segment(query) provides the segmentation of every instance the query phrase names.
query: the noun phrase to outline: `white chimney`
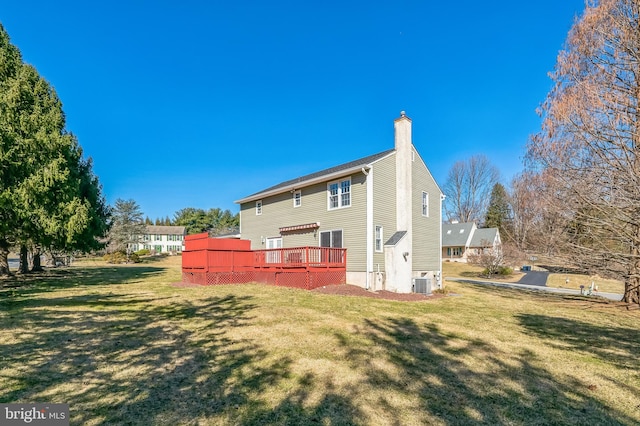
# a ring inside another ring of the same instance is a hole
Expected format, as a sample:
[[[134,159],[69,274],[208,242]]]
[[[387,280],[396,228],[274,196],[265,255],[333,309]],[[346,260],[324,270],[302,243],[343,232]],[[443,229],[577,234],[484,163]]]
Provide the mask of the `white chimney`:
[[[401,110],[400,117],[394,121],[395,135],[396,165],[396,207],[397,229],[411,232],[412,216],[412,162],[413,154],[412,149],[411,129],[412,123],[410,118],[406,116],[405,112]]]

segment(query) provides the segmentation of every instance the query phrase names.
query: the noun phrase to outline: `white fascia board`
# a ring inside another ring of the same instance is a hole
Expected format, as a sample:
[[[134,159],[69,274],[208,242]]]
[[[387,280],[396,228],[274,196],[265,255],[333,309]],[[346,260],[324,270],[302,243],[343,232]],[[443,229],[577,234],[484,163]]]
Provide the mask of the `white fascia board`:
[[[371,168],[371,163],[363,166],[358,166],[332,173],[324,175],[308,180],[298,182],[266,192],[262,192],[236,201],[233,203],[240,204],[257,200],[279,194],[296,190],[318,183],[331,181],[337,178],[353,174],[356,172]]]

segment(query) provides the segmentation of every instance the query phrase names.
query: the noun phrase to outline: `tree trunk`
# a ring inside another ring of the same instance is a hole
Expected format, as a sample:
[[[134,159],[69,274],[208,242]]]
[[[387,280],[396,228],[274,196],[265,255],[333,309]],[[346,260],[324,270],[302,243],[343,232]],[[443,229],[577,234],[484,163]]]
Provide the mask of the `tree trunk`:
[[[31,271],[34,272],[38,272],[43,271],[43,269],[41,263],[41,252],[39,247],[34,248],[33,261],[33,265]]]
[[[634,234],[637,238],[631,249],[631,256],[629,272],[627,280],[625,282],[625,286],[624,295],[622,301],[633,304],[640,305],[640,251],[637,243],[640,242],[640,226],[635,225]]]
[[[27,247],[25,245],[21,245],[19,257],[20,257],[19,269],[19,273],[21,274],[25,274],[29,272],[28,253]]]
[[[0,242],[0,276],[8,276],[12,275],[9,269],[8,259],[9,249],[8,250],[8,245],[2,244]]]

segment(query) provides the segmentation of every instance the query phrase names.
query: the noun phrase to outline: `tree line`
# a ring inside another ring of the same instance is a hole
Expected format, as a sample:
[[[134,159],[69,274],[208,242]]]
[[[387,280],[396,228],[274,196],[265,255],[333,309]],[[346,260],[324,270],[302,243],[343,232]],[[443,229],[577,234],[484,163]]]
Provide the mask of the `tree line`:
[[[141,243],[143,237],[147,233],[147,226],[155,225],[160,226],[184,226],[187,235],[206,232],[213,236],[231,233],[237,233],[239,229],[239,213],[234,214],[229,210],[214,208],[207,210],[195,208],[185,208],[178,211],[174,214],[174,218],[156,219],[155,224],[147,217],[143,218],[143,212],[135,200],[131,199],[125,200],[117,198],[112,210],[112,218],[108,241],[109,245],[108,252],[120,251],[125,254],[128,259],[131,254],[131,247]]]
[[[211,208],[207,210],[198,208],[193,208],[189,207],[177,211],[172,218],[167,216],[153,220],[147,216],[144,218],[144,225],[167,226],[185,226],[187,234],[192,234],[206,232],[210,233],[212,236],[236,232],[239,227],[239,213],[232,213],[229,209]]]

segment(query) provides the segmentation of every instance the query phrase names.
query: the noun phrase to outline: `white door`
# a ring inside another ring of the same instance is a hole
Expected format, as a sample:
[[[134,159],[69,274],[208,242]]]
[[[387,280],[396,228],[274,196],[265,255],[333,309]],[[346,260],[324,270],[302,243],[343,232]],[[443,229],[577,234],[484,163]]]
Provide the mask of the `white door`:
[[[266,249],[277,249],[282,248],[282,237],[276,238],[266,238]],[[281,263],[281,251],[274,251],[270,252],[267,252],[266,261],[268,263]]]

